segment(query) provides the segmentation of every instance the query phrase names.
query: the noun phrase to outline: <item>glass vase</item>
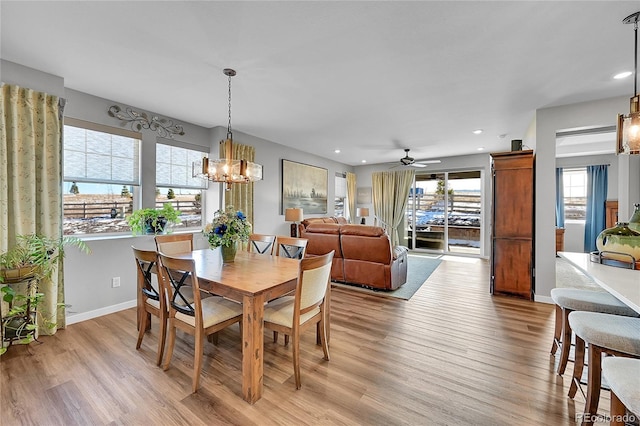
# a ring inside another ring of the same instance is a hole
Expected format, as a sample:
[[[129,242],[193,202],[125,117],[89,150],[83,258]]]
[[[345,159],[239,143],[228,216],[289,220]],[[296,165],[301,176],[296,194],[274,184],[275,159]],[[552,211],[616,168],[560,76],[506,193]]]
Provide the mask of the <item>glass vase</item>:
[[[630,229],[629,224],[624,222],[618,222],[614,227],[603,230],[598,236],[596,240],[596,245],[600,253],[604,251],[609,252],[609,257],[613,259],[624,261],[629,261],[629,256],[618,256],[618,254],[624,254],[632,256],[635,261],[640,260],[640,233]]]
[[[633,214],[629,221],[628,225],[630,229],[634,230],[636,232],[640,233],[640,203],[638,203],[634,205],[635,209]]]
[[[233,243],[229,246],[221,246],[221,252],[222,256],[223,264],[233,263],[235,259],[237,248],[237,243]]]

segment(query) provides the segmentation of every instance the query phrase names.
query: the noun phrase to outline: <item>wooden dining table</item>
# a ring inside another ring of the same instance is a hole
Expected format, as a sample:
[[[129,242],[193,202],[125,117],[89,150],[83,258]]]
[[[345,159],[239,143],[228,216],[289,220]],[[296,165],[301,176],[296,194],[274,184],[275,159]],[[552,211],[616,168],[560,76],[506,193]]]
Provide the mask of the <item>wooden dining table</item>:
[[[263,388],[263,358],[264,332],[263,323],[265,303],[295,290],[301,261],[279,256],[269,256],[239,250],[233,263],[223,264],[219,250],[203,249],[175,256],[183,258],[194,258],[196,266],[196,272],[202,289],[238,302],[243,304],[242,339],[242,391],[244,400],[252,404],[261,399]]]

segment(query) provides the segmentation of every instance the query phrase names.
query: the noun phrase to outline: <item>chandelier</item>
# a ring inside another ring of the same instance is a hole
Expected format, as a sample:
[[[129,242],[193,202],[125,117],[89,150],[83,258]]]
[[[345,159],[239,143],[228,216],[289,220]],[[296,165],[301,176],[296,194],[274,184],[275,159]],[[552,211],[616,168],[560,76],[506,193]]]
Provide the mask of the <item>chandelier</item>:
[[[226,140],[219,142],[225,145],[225,154],[223,158],[217,159],[209,159],[204,157],[201,162],[195,162],[193,166],[194,172],[194,177],[199,177],[214,182],[226,183],[226,190],[230,190],[233,183],[247,183],[262,180],[262,165],[251,162],[243,159],[237,160],[233,160],[233,139],[231,127],[231,77],[236,76],[236,71],[232,69],[224,69],[223,72],[228,78],[228,123]]]
[[[616,152],[619,154],[625,154],[640,155],[640,96],[637,90],[638,40],[638,21],[640,17],[640,11],[626,17],[623,21],[624,24],[633,24],[635,37],[634,52],[634,95],[630,100],[630,113],[627,115],[619,114],[617,126],[617,148]]]

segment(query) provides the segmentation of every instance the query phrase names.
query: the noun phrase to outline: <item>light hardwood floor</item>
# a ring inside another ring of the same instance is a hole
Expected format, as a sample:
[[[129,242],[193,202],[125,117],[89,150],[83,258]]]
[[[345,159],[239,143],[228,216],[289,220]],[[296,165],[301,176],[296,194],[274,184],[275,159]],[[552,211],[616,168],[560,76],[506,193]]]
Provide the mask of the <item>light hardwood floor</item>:
[[[563,379],[553,372],[553,358],[549,354],[553,330],[553,306],[505,297],[492,297],[489,293],[489,266],[486,260],[447,257],[409,302],[335,288],[332,293],[331,361],[325,363],[320,346],[315,346],[315,332],[306,332],[301,343],[302,390],[295,391],[290,347],[272,343],[271,333],[265,333],[264,397],[252,406],[241,400],[241,347],[237,325],[221,333],[218,345],[206,344],[201,387],[197,394],[190,394],[194,339],[179,332],[171,367],[166,373],[155,365],[158,323],[153,318],[153,330],[146,335],[140,351],[136,351],[136,320],[134,308],[70,326],[51,337],[41,337],[42,343],[15,347],[0,358],[1,374],[0,425],[198,425],[203,424],[276,425],[573,425],[585,402],[580,394],[574,402],[566,396],[570,382],[571,363]],[[607,413],[609,394],[603,391],[599,413]]]

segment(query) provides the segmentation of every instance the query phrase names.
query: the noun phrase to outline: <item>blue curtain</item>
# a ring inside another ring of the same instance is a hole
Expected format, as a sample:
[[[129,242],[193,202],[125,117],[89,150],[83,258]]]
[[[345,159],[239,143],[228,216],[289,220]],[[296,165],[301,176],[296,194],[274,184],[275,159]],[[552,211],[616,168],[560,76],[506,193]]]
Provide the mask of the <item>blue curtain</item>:
[[[556,168],[556,228],[564,228],[565,223],[564,216],[564,197],[563,174],[563,168]]]
[[[596,165],[594,166],[587,166],[587,191],[584,251],[588,252],[596,250],[596,246],[595,241],[600,232],[605,229],[605,204],[607,196],[608,176],[608,165]]]

